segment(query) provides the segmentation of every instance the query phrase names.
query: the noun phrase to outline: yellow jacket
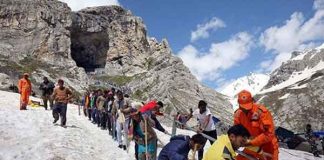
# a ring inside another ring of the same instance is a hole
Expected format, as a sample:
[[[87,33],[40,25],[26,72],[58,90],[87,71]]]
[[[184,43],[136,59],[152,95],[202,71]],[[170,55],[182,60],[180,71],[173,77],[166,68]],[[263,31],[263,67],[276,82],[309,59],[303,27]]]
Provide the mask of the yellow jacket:
[[[236,155],[236,154],[232,146],[229,138],[228,135],[222,135],[218,137],[218,138],[212,145],[208,150],[203,157],[203,160],[234,160]]]

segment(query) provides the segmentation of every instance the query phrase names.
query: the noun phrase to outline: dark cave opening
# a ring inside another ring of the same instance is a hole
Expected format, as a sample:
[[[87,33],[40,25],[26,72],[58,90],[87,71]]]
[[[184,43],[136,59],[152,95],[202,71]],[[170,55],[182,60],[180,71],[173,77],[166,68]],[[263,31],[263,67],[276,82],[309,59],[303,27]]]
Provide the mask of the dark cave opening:
[[[96,70],[94,69],[100,68],[104,68],[106,64],[107,54],[107,52],[109,48],[109,41],[108,34],[104,32],[97,32],[93,33],[89,32],[73,32],[72,30],[71,35],[71,55],[72,57],[75,61],[78,67],[82,67],[84,68],[86,72],[92,72]]]

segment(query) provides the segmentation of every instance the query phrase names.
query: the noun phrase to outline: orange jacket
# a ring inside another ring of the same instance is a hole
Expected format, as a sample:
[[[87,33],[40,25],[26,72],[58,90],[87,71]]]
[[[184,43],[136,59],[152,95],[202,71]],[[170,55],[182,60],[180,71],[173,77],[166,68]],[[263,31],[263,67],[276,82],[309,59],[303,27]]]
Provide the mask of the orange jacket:
[[[85,108],[89,108],[90,103],[90,99],[88,95],[86,95],[85,98]]]
[[[264,151],[268,153],[275,154],[278,150],[278,144],[277,139],[275,135],[275,128],[271,114],[264,106],[257,104],[254,103],[252,109],[250,110],[246,113],[243,112],[243,110],[239,109],[234,113],[234,125],[241,124],[248,130],[252,137],[253,138],[250,143],[254,146],[259,146]]]
[[[19,93],[30,94],[31,94],[32,88],[32,87],[31,83],[29,79],[27,79],[23,78],[19,80],[18,85]]]

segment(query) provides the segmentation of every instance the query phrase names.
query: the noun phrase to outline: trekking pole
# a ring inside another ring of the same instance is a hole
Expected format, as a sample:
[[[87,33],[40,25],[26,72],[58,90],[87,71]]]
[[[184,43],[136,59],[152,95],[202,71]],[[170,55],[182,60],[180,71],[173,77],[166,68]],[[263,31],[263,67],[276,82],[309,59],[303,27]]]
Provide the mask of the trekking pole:
[[[161,141],[163,140],[161,140],[158,138],[157,137],[158,143],[159,141],[164,148],[165,144]]]
[[[80,105],[78,105],[78,111],[79,117],[81,115],[80,112]]]
[[[175,117],[174,117],[172,125],[172,130],[171,137],[175,136],[176,134],[176,129],[177,131],[176,124],[175,119],[176,121]]]
[[[147,120],[148,119],[144,118],[145,128],[145,150],[146,160],[149,160],[148,149],[148,140],[147,137],[148,139],[147,134]]]

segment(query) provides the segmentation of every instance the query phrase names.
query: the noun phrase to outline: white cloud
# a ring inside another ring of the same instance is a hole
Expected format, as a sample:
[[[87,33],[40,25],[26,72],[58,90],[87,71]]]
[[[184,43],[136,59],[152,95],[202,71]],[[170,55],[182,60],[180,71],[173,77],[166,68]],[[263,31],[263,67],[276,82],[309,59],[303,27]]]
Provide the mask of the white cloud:
[[[315,10],[322,9],[324,8],[324,0],[315,0],[314,3],[313,7]]]
[[[312,48],[317,45],[316,41],[324,41],[324,0],[315,0],[313,7],[315,9],[315,13],[313,17],[309,19],[305,19],[302,13],[296,12],[291,15],[290,19],[286,21],[283,25],[279,26],[273,26],[267,29],[261,34],[260,39],[261,44],[265,47],[266,51],[270,51],[277,56],[275,58],[270,64],[268,60],[260,64],[263,69],[267,71],[271,71],[275,69],[281,65],[284,61],[288,60],[291,56],[291,52],[298,50],[303,50],[308,48]]]
[[[99,6],[110,5],[119,5],[121,4],[117,1],[119,0],[59,0],[66,3],[67,3],[70,8],[74,11],[77,11],[84,8],[89,7]]]
[[[222,28],[226,26],[224,22],[220,19],[216,17],[213,17],[210,21],[204,24],[198,24],[196,30],[191,32],[191,42],[193,42],[199,39],[206,38],[208,38],[210,33],[209,32],[217,30],[218,28]]]
[[[232,67],[242,60],[243,60],[247,57],[250,50],[253,44],[252,41],[252,36],[245,32],[241,32],[233,36],[229,40],[219,43],[215,43],[211,44],[209,51],[205,53],[202,53],[193,46],[189,45],[185,46],[177,55],[183,60],[185,65],[188,66],[192,73],[200,80],[207,80],[211,81],[215,80],[220,77],[221,72]]]

